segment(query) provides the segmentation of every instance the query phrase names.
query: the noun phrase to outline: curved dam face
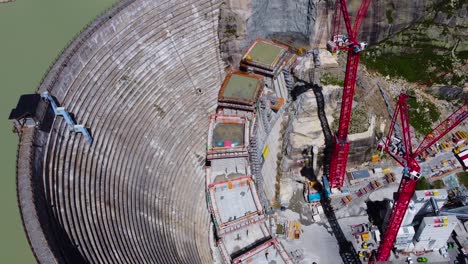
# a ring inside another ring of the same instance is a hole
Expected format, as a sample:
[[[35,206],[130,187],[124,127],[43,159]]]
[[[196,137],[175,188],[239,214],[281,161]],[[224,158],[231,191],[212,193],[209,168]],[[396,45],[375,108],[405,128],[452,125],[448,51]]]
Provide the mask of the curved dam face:
[[[60,117],[54,118],[50,132],[24,128],[19,151],[18,174],[18,189],[22,215],[31,245],[38,260],[43,263],[211,263],[209,243],[209,215],[206,208],[204,186],[204,156],[209,114],[215,110],[218,89],[224,75],[218,49],[217,27],[219,2],[210,0],[190,1],[164,1],[143,0],[123,2],[91,25],[65,52],[44,80],[39,92],[47,91],[74,116],[76,122],[89,128],[94,138],[93,145],[88,145],[83,135],[71,132],[65,120]]]

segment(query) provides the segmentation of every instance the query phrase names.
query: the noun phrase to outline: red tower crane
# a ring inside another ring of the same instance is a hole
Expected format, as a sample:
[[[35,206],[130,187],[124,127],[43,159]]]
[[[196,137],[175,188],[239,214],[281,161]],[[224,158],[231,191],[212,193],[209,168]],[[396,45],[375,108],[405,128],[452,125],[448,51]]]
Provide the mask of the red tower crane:
[[[404,167],[403,174],[394,203],[387,227],[384,234],[377,252],[377,261],[387,261],[393,248],[397,234],[402,222],[410,201],[414,194],[417,182],[420,176],[420,167],[417,160],[418,156],[468,117],[468,106],[467,101],[458,109],[429,133],[424,138],[413,153],[411,142],[411,134],[409,122],[407,100],[409,96],[405,94],[401,94],[398,99],[397,103],[387,137],[381,148],[396,160],[400,165]],[[402,139],[394,136],[395,128],[399,116],[400,118]]]
[[[339,35],[341,27],[341,4],[341,0],[336,0],[335,5],[335,10],[334,17],[333,30],[330,41],[335,42],[337,42],[336,41],[335,37]]]
[[[342,13],[348,35],[347,37],[343,35],[336,34],[340,29],[341,20],[339,16],[339,11],[335,10],[334,26],[332,39],[327,44],[328,49],[333,53],[339,49],[348,51],[346,70],[339,124],[338,130],[334,138],[329,178],[330,184],[332,188],[340,188],[343,184],[344,178],[350,146],[348,139],[348,134],[351,116],[354,91],[357,75],[358,65],[361,51],[368,45],[364,42],[357,42],[358,30],[362,21],[366,14],[371,0],[363,0],[358,12],[352,28],[348,12],[346,0],[336,0],[336,6]]]

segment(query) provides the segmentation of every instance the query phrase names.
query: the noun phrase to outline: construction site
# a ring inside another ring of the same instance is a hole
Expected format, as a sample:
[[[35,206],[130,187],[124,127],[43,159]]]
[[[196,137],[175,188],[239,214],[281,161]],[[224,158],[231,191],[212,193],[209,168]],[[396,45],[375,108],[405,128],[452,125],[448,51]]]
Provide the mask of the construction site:
[[[379,42],[390,39],[423,15],[410,10],[429,7],[424,4],[392,4],[393,8],[415,17],[401,17],[401,24],[382,25],[379,19],[389,13],[382,1],[360,0],[312,1],[226,1],[172,1],[130,0],[120,2],[81,33],[62,54],[44,78],[36,93],[23,95],[9,117],[20,139],[17,166],[18,199],[24,228],[38,263],[302,263],[466,263],[468,258],[468,110],[466,81],[460,95],[451,100],[431,95],[432,83],[454,76],[466,75],[468,64],[462,60],[449,72],[434,73],[439,79],[423,84],[389,77],[359,61],[362,55],[375,50]],[[458,9],[466,11],[467,3]]]

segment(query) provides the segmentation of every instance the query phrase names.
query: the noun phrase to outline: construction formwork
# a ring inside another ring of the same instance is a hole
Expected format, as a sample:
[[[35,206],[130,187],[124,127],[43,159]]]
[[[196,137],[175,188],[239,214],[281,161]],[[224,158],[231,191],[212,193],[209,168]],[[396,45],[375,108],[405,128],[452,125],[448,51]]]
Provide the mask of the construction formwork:
[[[229,72],[224,81],[218,95],[218,106],[215,116],[211,114],[207,146],[206,189],[208,206],[216,232],[219,253],[224,263],[261,263],[273,261],[277,263],[293,263],[290,257],[277,240],[273,239],[266,226],[267,216],[263,210],[270,207],[265,188],[265,182],[262,175],[263,167],[273,167],[264,173],[275,175],[272,171],[276,170],[276,153],[280,148],[278,142],[280,124],[286,107],[289,103],[289,92],[292,88],[293,82],[289,70],[296,57],[288,52],[288,48],[268,41],[260,40],[260,46],[265,45],[268,57],[256,46],[251,46],[249,50],[251,58],[259,58],[259,61],[253,60],[249,67],[256,63],[257,70],[248,72],[234,71]],[[271,70],[259,69],[261,62],[268,64]],[[239,135],[243,130],[243,137]]]
[[[211,160],[209,166],[206,166],[205,170],[206,174],[206,190],[208,190],[210,184],[226,180],[233,179],[247,175],[251,175],[250,163],[247,157],[239,157],[237,158],[233,158],[217,159]]]
[[[218,106],[223,107],[251,111],[255,111],[256,102],[263,91],[264,81],[264,77],[256,74],[238,71],[232,71],[227,74],[222,84],[218,94]]]
[[[232,232],[226,234],[222,237],[218,239],[217,243],[224,261],[224,263],[232,263],[233,259],[245,253],[259,245],[263,242],[269,240],[271,236],[264,222],[259,222],[248,226],[245,226]]]
[[[259,245],[239,256],[233,259],[232,263],[240,263],[244,264],[251,263],[264,263],[289,264],[293,262],[283,247],[276,238],[272,238]]]
[[[248,148],[250,135],[249,131],[250,127],[250,122],[245,116],[227,115],[220,115],[216,114],[210,116],[210,122],[208,134],[207,151],[207,159],[227,158],[242,157],[248,157]]]
[[[265,224],[263,223],[257,223],[257,224],[237,230],[229,234],[218,240],[218,246],[220,250],[223,262],[227,263],[293,263],[290,257],[281,244],[276,238],[272,238]]]
[[[211,212],[213,216],[213,221],[217,231],[218,236],[222,236],[227,233],[232,232],[241,228],[264,220],[263,208],[260,202],[256,188],[252,178],[249,176],[244,176],[235,179],[216,182],[209,185],[208,194],[209,192],[209,204]]]
[[[289,47],[279,44],[269,40],[258,38],[248,47],[244,56],[242,57],[240,65],[242,69],[264,75],[270,77],[276,78],[283,69],[288,69],[297,60],[297,56],[288,52]]]

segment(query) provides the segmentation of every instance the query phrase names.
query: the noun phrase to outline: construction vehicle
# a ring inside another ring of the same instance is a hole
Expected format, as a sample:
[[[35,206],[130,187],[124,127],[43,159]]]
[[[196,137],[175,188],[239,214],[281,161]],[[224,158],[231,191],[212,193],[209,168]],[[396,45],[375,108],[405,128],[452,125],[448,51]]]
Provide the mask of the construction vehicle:
[[[373,231],[373,235],[374,239],[378,244],[381,240],[380,235],[380,231],[377,229]]]
[[[468,144],[468,142],[465,141],[465,142],[459,145],[453,149],[453,153],[456,154],[457,154],[464,150],[464,149]]]
[[[455,248],[455,243],[453,242],[447,242],[447,249],[449,250],[453,250],[458,248],[456,246]]]
[[[418,257],[417,260],[417,262],[421,263],[425,263],[429,261],[428,260],[426,257]]]
[[[333,32],[330,40],[327,45],[332,53],[338,50],[344,50],[348,51],[346,70],[338,130],[333,139],[332,159],[331,159],[329,180],[332,188],[338,188],[342,187],[344,180],[350,146],[348,135],[351,117],[352,107],[354,92],[357,76],[358,65],[361,52],[367,47],[367,43],[357,41],[358,31],[362,21],[366,14],[370,4],[370,0],[364,0],[362,1],[355,20],[352,27],[351,23],[346,0],[336,0]],[[339,34],[341,19],[341,12],[348,35]]]
[[[360,224],[356,225],[351,225],[351,231],[353,235],[359,235],[364,232],[365,232],[366,228],[365,229],[365,224]]]
[[[288,226],[288,237],[293,240],[298,239],[300,239],[301,229],[301,223],[300,225],[299,221],[289,221]]]
[[[321,199],[321,195],[320,194],[315,188],[317,186],[317,182],[315,181],[310,181],[307,180],[304,182],[304,186],[303,193],[305,201],[309,203],[319,203]]]
[[[447,248],[443,247],[439,249],[439,253],[445,258],[449,257],[448,256],[448,253]]]
[[[444,151],[449,151],[450,147],[450,144],[446,142],[443,142],[442,145]]]
[[[426,135],[414,152],[411,142],[411,132],[409,122],[409,113],[407,101],[409,96],[405,94],[400,94],[386,139],[379,146],[382,150],[386,152],[400,164],[403,168],[403,174],[394,203],[387,226],[384,229],[384,234],[377,253],[377,261],[382,262],[387,261],[394,246],[395,239],[402,222],[410,201],[414,194],[416,188],[417,180],[421,177],[420,173],[421,169],[416,159],[422,153],[430,147],[468,117],[468,103],[466,102],[452,114],[435,128],[427,135]],[[403,152],[393,153],[390,149],[392,137],[399,117],[400,120],[399,125],[401,128],[400,134],[402,135],[403,148]]]
[[[364,242],[367,242],[368,241],[370,237],[370,233],[369,232],[365,232],[361,234],[361,237]]]
[[[468,139],[468,133],[464,131],[456,131],[453,135],[452,139],[454,143],[456,143],[458,145],[467,141],[465,140]]]

